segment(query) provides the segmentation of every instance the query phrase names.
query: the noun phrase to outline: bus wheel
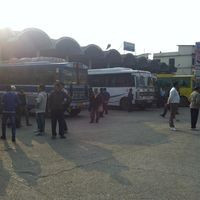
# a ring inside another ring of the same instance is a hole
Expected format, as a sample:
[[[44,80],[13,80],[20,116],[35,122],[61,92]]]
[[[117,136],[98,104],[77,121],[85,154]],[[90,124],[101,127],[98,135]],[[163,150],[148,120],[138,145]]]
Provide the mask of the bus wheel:
[[[188,107],[189,106],[189,102],[187,97],[183,96],[181,96],[180,99],[180,106],[183,107]]]
[[[120,102],[120,108],[123,110],[128,110],[128,98],[125,97],[121,99]]]
[[[72,110],[71,110],[69,114],[70,114],[71,117],[74,117],[78,115],[81,111],[80,109],[74,109]]]

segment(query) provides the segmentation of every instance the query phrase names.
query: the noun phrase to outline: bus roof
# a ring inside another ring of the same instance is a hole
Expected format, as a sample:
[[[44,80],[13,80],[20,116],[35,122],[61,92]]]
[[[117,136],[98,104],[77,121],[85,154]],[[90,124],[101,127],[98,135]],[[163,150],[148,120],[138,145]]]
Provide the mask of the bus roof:
[[[194,77],[194,75],[186,75],[172,74],[157,74],[157,78],[174,78],[172,77],[176,78],[177,76],[177,78],[180,77]]]
[[[130,68],[118,67],[114,67],[116,68],[110,68],[96,69],[92,69],[88,70],[88,74],[90,75],[105,74],[111,74],[126,73],[146,73],[151,74],[150,72],[146,71],[138,70],[134,70]]]
[[[11,63],[0,63],[0,67],[22,67],[22,66],[27,67],[36,66],[34,67],[49,66],[55,66],[66,67],[73,68],[74,66],[74,62],[68,62],[54,63],[47,61],[37,61],[35,62],[27,62]],[[81,67],[87,69],[87,66],[82,64],[81,63]]]

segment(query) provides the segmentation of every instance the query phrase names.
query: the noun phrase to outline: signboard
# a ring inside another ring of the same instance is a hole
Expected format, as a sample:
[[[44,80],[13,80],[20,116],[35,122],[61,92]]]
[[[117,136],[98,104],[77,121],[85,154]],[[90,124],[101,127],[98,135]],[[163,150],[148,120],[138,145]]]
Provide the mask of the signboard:
[[[135,44],[134,43],[124,42],[124,50],[129,51],[130,51],[134,52],[135,50]]]
[[[196,42],[195,56],[195,64],[196,66],[200,66],[200,42]]]

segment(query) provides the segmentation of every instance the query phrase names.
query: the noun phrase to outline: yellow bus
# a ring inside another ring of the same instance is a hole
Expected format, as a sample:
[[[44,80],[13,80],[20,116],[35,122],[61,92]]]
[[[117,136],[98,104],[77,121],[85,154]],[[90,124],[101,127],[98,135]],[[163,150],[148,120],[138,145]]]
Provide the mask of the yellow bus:
[[[181,106],[188,106],[189,104],[188,98],[190,95],[194,86],[197,85],[199,85],[199,79],[196,78],[195,75],[185,75],[167,74],[157,74],[157,84],[158,88],[161,88],[165,90],[165,91],[169,91],[169,90],[172,86],[174,82],[178,82],[179,84],[179,90],[181,98],[181,103],[180,101]]]

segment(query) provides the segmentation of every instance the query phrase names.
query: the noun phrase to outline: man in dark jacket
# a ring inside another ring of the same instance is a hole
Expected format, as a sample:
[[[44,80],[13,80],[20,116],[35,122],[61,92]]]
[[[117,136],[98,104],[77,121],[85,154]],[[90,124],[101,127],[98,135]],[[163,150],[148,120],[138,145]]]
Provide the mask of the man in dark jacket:
[[[55,88],[54,91],[50,94],[49,99],[49,107],[51,111],[51,117],[52,135],[52,139],[55,139],[57,134],[56,132],[56,128],[57,122],[58,120],[59,126],[59,133],[60,137],[64,139],[65,138],[64,133],[64,124],[63,126],[64,118],[64,111],[65,105],[67,101],[67,97],[66,93],[62,91],[62,87],[59,81],[55,84]]]
[[[133,97],[132,88],[129,89],[128,98],[128,112],[131,112],[132,110],[132,105]]]
[[[2,123],[2,134],[1,139],[6,140],[6,126],[8,118],[10,119],[11,126],[12,130],[12,142],[15,142],[16,138],[16,127],[15,120],[16,114],[16,109],[19,104],[19,100],[16,94],[12,91],[11,90],[11,86],[8,86],[7,88],[7,92],[3,95],[2,102],[3,106]]]
[[[104,90],[103,93],[104,98],[103,107],[105,114],[108,114],[108,104],[110,97],[109,91],[108,93],[106,88],[102,89]]]
[[[21,118],[23,114],[25,115],[26,123],[27,126],[31,126],[31,124],[29,122],[29,112],[27,104],[26,96],[23,90],[20,90],[18,94],[18,96],[20,103],[18,110],[17,117],[16,115],[17,119],[18,123],[19,123],[19,127],[21,127]]]

